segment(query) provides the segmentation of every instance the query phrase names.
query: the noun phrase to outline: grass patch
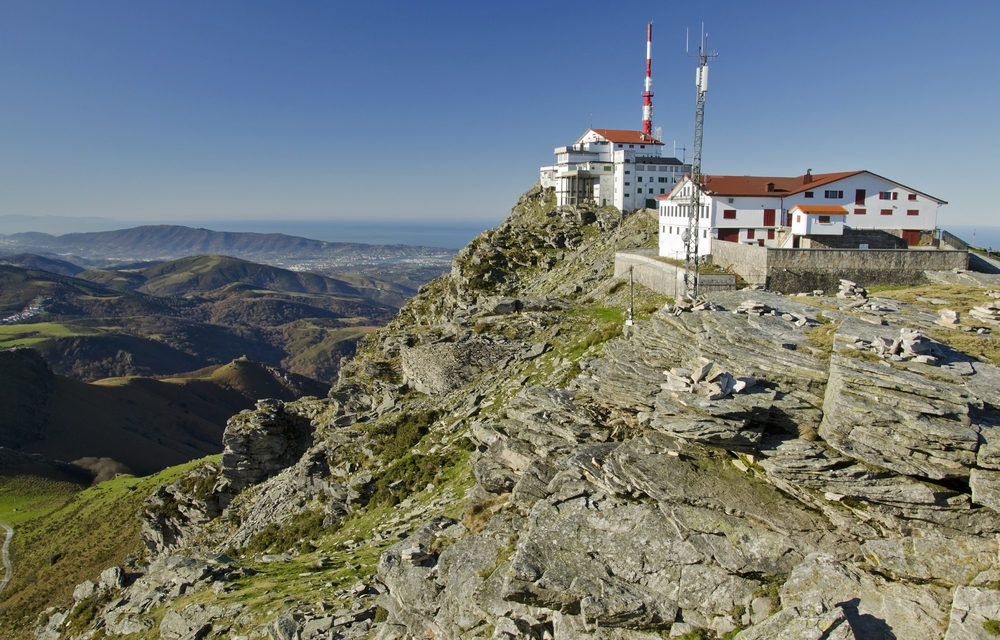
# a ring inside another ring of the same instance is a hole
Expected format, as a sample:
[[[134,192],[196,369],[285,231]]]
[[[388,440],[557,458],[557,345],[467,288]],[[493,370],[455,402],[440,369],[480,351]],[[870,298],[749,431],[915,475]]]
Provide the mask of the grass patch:
[[[4,522],[15,528],[37,518],[44,516],[61,507],[84,487],[77,484],[32,476],[22,476],[6,477],[0,476],[0,522]]]
[[[1000,366],[1000,341],[992,333],[988,335],[981,335],[974,333],[945,329],[930,328],[924,330],[925,335],[955,350],[985,362]]]
[[[813,347],[818,350],[817,357],[825,361],[829,361],[833,352],[834,338],[840,323],[839,321],[826,324],[821,324],[810,328],[804,331],[803,335],[806,342]]]
[[[1000,620],[991,619],[983,620],[983,626],[986,631],[991,635],[1000,637]]]
[[[28,639],[39,611],[50,606],[69,606],[74,586],[86,580],[96,581],[105,568],[123,564],[127,556],[139,557],[144,549],[139,537],[141,523],[135,514],[148,496],[159,486],[173,482],[182,474],[203,463],[202,458],[147,477],[121,476],[75,493],[60,506],[40,507],[35,517],[22,521],[11,542],[11,555],[14,568],[12,580],[4,594],[7,611],[0,619],[0,636],[8,640]],[[219,455],[208,459],[218,462]],[[40,486],[47,491],[52,491],[51,487]]]

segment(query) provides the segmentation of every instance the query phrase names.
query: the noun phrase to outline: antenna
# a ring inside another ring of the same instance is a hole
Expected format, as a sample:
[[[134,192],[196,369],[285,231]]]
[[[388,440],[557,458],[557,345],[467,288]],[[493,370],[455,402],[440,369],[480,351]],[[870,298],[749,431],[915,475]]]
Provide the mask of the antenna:
[[[644,99],[643,112],[643,133],[650,136],[653,134],[652,121],[652,101],[653,93],[651,90],[652,83],[651,76],[651,53],[652,21],[647,26],[647,58],[646,75],[644,85],[644,92],[641,94]]]
[[[696,76],[697,97],[696,102],[695,127],[692,164],[690,178],[692,184],[688,214],[688,228],[684,235],[686,255],[684,281],[686,295],[696,297],[698,293],[698,279],[699,263],[698,242],[699,222],[702,206],[702,175],[701,171],[705,100],[708,84],[708,59],[717,57],[718,53],[708,51],[708,35],[704,30],[704,23],[702,23],[702,36],[697,55],[693,56],[689,49],[689,35],[686,30],[686,53],[688,57],[696,57],[698,61]]]

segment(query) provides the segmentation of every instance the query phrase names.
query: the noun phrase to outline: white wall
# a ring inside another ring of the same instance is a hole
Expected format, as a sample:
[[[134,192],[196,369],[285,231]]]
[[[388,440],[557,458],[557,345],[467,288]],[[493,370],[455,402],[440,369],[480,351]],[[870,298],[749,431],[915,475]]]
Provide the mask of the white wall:
[[[777,232],[773,240],[767,238],[767,231],[780,229],[784,212],[799,204],[842,205],[849,213],[843,219],[843,224],[854,229],[909,230],[930,230],[937,227],[938,202],[869,173],[862,173],[810,189],[814,196],[808,199],[803,192],[792,195],[776,194],[772,197],[745,197],[711,196],[705,197],[710,207],[710,226],[714,229],[740,229],[737,241],[757,243],[763,237],[765,246],[777,246]],[[687,224],[683,212],[669,209],[687,203],[687,195],[675,199],[660,201],[660,216],[661,228]],[[775,209],[775,227],[763,227],[764,209]],[[855,205],[856,189],[865,189],[865,206]],[[896,200],[880,200],[879,193],[885,191],[898,193]],[[843,191],[843,198],[825,198],[825,191]],[[724,218],[724,210],[736,211],[734,220]],[[881,215],[883,209],[891,211],[890,215]],[[862,216],[854,212],[859,209],[866,211]],[[748,238],[748,230],[753,230],[753,238]],[[916,200],[909,200],[910,194],[915,194]],[[909,215],[908,211],[915,211],[917,215]],[[671,211],[682,215],[670,215]]]
[[[798,235],[843,235],[844,227],[844,219],[848,216],[840,215],[828,215],[829,222],[819,222],[820,214],[808,214],[801,212],[797,209],[793,209],[791,213],[792,219],[791,229],[793,234]]]

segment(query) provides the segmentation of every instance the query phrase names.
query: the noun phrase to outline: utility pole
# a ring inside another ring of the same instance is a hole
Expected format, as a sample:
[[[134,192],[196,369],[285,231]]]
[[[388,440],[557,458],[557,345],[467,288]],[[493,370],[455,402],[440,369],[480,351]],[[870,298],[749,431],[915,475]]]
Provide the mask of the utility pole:
[[[692,166],[690,178],[692,184],[688,216],[688,227],[684,235],[686,253],[684,282],[685,286],[685,294],[696,297],[698,293],[698,279],[699,261],[698,246],[699,222],[702,206],[701,189],[702,141],[703,137],[705,100],[708,86],[708,59],[718,57],[717,53],[708,51],[707,36],[702,23],[702,36],[697,55],[693,56],[687,47],[687,56],[697,57],[698,63],[696,77],[697,96]]]
[[[633,288],[633,273],[634,265],[630,265],[629,270],[629,304],[627,312],[626,326],[633,326],[634,289]]]

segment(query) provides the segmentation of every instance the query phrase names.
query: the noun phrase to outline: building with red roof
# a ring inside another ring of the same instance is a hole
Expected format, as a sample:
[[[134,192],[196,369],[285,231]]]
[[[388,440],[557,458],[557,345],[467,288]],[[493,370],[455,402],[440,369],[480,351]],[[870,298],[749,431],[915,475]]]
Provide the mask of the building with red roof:
[[[945,201],[866,170],[812,175],[811,171],[796,177],[702,175],[702,208],[699,214],[699,255],[711,255],[714,242],[731,242],[773,247],[798,247],[800,238],[812,235],[839,235],[850,229],[884,231],[902,238],[910,247],[919,244],[937,229],[938,209]],[[660,231],[659,252],[661,256],[683,258],[685,254],[684,234],[689,228],[688,214],[693,185],[686,174],[669,193],[657,197]],[[798,226],[790,213],[796,206],[800,218]]]
[[[641,131],[591,128],[572,145],[555,149],[556,161],[553,165],[540,167],[541,186],[555,189],[557,205],[574,205],[590,203],[600,206],[614,206],[626,213],[643,208],[657,208],[656,197],[669,194],[684,175],[690,172],[690,166],[678,159],[662,156],[662,142]]]

